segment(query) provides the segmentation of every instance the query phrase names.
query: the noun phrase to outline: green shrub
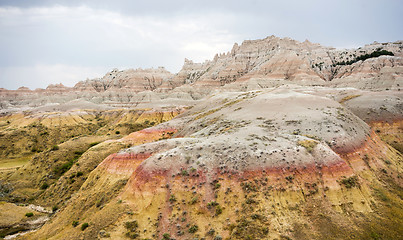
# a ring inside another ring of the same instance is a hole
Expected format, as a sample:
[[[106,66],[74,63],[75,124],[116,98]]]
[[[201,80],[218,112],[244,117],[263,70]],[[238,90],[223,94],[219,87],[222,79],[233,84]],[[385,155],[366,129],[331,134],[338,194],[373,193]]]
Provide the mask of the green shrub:
[[[216,205],[216,215],[220,215],[222,212],[222,208],[219,204],[217,207]]]
[[[56,212],[58,210],[58,206],[53,206],[52,208],[52,212]]]
[[[207,206],[210,210],[211,207],[217,206],[220,204],[215,201],[212,201],[208,203]]]
[[[189,233],[194,233],[198,231],[198,226],[196,225],[192,225],[189,229]]]
[[[76,177],[79,177],[83,175],[83,172],[79,171],[78,173],[77,171]]]
[[[129,231],[134,232],[136,231],[138,227],[138,223],[137,220],[133,220],[135,221],[125,222],[125,228]]]
[[[120,134],[120,131],[116,131],[115,134]]]
[[[49,186],[46,182],[42,184],[40,188],[40,189],[44,190],[48,188]]]
[[[339,181],[344,185],[345,185],[346,188],[350,188],[359,186],[358,177],[356,176],[352,176],[347,178],[345,177],[344,176],[342,180]]]
[[[32,217],[34,214],[31,212],[29,212],[24,215],[27,217]]]
[[[172,193],[169,199],[170,202],[175,202],[176,200],[176,198]]]
[[[165,240],[169,240],[170,238],[170,234],[168,233],[164,233],[163,235],[163,239]]]
[[[73,227],[75,227],[79,225],[79,222],[77,221],[73,221],[72,224]]]
[[[190,202],[190,204],[194,204],[197,203],[198,199],[197,195],[196,197],[193,197]]]
[[[81,226],[81,230],[83,231],[90,225],[87,223],[83,223]]]
[[[57,145],[52,146],[52,150],[51,148],[52,151],[59,150],[59,146]]]
[[[138,238],[139,236],[140,235],[136,232],[127,232],[125,235],[129,238],[134,239]]]

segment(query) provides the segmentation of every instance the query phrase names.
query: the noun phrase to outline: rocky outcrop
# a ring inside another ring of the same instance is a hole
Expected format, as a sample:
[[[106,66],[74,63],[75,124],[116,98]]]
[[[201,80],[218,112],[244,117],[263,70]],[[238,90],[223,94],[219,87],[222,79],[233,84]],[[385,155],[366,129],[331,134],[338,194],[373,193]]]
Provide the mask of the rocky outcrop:
[[[74,86],[74,90],[82,91],[99,92],[123,90],[128,90],[132,92],[151,91],[156,89],[163,84],[161,83],[173,75],[164,68],[162,67],[156,69],[131,69],[119,71],[120,70],[115,69],[108,73],[102,78],[83,81],[78,83]]]
[[[278,86],[289,83],[301,85],[318,85],[347,86],[374,90],[399,89],[402,83],[402,70],[403,63],[402,42],[386,43],[375,43],[356,49],[340,50],[311,43],[306,41],[302,43],[288,38],[283,39],[271,36],[261,40],[245,40],[241,45],[235,44],[230,52],[224,54],[216,55],[214,59],[201,64],[194,63],[187,60],[182,70],[171,79],[172,86],[183,84],[192,84],[198,89],[203,88],[212,89],[232,83],[232,88],[240,90],[250,90]],[[382,56],[365,59],[363,56],[382,51],[393,53],[394,56]]]

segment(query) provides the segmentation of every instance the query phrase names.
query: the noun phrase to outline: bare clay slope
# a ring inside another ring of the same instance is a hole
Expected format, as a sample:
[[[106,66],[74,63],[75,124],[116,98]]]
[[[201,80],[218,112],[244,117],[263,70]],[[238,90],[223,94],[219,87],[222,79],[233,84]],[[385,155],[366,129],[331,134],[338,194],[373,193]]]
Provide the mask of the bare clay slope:
[[[257,91],[242,93],[223,93],[212,96],[179,117],[150,129],[129,135],[128,139],[143,139],[158,133],[160,138],[149,138],[157,141],[133,147],[108,157],[93,171],[77,193],[61,211],[38,231],[22,238],[28,239],[36,238],[93,239],[109,236],[113,239],[139,238],[154,239],[167,238],[168,234],[175,239],[203,238],[218,239],[344,239],[397,238],[402,235],[401,167],[402,155],[382,141],[368,125],[337,102],[328,98],[302,92],[298,89],[284,87],[273,90]],[[70,225],[74,221],[89,223],[89,227],[83,231]]]

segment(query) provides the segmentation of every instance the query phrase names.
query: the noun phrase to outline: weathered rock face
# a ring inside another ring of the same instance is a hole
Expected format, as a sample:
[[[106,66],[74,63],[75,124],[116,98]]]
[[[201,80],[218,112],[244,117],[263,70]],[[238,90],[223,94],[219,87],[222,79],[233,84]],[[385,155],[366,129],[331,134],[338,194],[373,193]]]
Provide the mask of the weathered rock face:
[[[129,107],[136,106],[141,103],[164,99],[173,97],[184,101],[204,98],[213,91],[247,91],[281,86],[285,84],[295,84],[305,86],[351,87],[370,90],[400,90],[403,85],[403,45],[401,41],[390,43],[375,43],[356,49],[340,50],[315,44],[308,41],[300,42],[287,38],[278,38],[273,35],[264,39],[244,41],[241,45],[235,44],[230,52],[216,55],[213,60],[202,63],[196,63],[186,59],[183,68],[175,75],[161,67],[156,69],[131,69],[119,71],[115,69],[101,78],[82,81],[77,83],[72,89],[59,84],[50,85],[45,89],[30,90],[26,88],[11,91],[0,89],[0,108],[5,109],[12,109],[21,105],[38,106],[56,103],[63,103],[80,98],[96,103],[105,103],[109,105]]]
[[[308,41],[300,42],[286,38],[282,39],[273,36],[260,40],[252,40],[244,41],[240,46],[235,44],[231,51],[225,54],[216,55],[214,60],[199,64],[186,60],[183,68],[171,81],[175,87],[180,84],[193,84],[198,88],[205,88],[210,89],[225,85],[230,83],[242,83],[243,88],[235,87],[239,90],[246,89],[250,90],[262,88],[279,86],[288,83],[292,83],[300,85],[324,85],[347,86],[373,90],[398,89],[403,83],[402,75],[403,69],[402,50],[403,42],[385,43],[374,43],[357,49],[345,50],[339,50],[311,43]],[[392,52],[395,56],[382,56],[356,61],[361,56],[383,50]],[[233,84],[233,87],[239,85]]]
[[[131,69],[120,71],[115,69],[108,73],[103,77],[99,79],[95,79],[83,81],[78,83],[74,86],[74,90],[96,92],[101,92],[117,90],[129,90],[133,92],[138,92],[151,90],[152,91],[156,89],[161,86],[162,82],[172,76],[170,72],[166,70],[162,67],[156,69]]]

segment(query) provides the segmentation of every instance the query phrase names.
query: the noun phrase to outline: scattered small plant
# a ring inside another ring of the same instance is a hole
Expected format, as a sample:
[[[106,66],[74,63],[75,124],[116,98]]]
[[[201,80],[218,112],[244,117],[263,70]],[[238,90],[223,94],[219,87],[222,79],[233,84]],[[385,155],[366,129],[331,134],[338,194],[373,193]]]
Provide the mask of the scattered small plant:
[[[189,229],[189,233],[194,233],[198,231],[198,226],[196,225],[192,225]]]
[[[125,228],[130,231],[136,231],[138,227],[138,223],[137,220],[133,220],[135,221],[125,222]]]
[[[79,222],[77,221],[73,221],[72,224],[73,227],[75,227],[79,225]]]
[[[219,205],[216,201],[212,201],[208,203],[207,206],[209,208]]]
[[[48,188],[49,186],[46,182],[42,184],[40,188],[40,189],[44,190]]]
[[[221,206],[219,204],[217,207],[216,205],[216,209],[215,213],[216,215],[220,215],[222,212],[223,211]]]
[[[169,199],[170,202],[174,202],[178,200],[176,198],[172,193]]]
[[[81,226],[81,230],[83,231],[90,225],[87,223],[83,223]]]
[[[191,205],[192,203],[192,205],[198,202],[198,197],[196,196],[197,197],[193,197],[190,202]]]
[[[140,234],[136,232],[138,228],[138,224],[137,220],[133,220],[135,221],[125,222],[125,228],[129,231],[126,234],[126,236],[132,239],[134,239],[138,237],[139,235]]]
[[[54,147],[53,145],[51,150],[54,151],[59,150],[59,146],[58,145],[54,145]]]
[[[298,145],[304,147],[307,151],[308,153],[312,153],[314,148],[315,148],[318,143],[317,141],[313,140],[301,140],[303,141],[298,141]]]
[[[27,217],[32,217],[34,214],[31,212],[29,212],[24,215]]]
[[[163,235],[163,239],[165,240],[169,240],[170,238],[170,234],[168,233],[164,233]]]
[[[115,131],[115,134],[120,134],[120,131]]]
[[[341,184],[345,185],[346,188],[350,188],[359,186],[358,177],[356,176],[350,176],[352,177],[347,177],[349,178],[344,177],[340,180]]]
[[[54,206],[53,205],[52,210],[53,213],[57,211],[58,210],[58,206]]]
[[[290,175],[291,176],[286,176],[285,179],[291,183],[293,182],[294,177]]]

